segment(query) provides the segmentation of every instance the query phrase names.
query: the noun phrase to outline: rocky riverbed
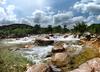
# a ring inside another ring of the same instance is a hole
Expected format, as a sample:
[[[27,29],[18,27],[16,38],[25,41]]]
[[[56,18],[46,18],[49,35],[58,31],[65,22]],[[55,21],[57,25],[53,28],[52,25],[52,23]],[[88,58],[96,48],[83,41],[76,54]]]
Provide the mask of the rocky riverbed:
[[[10,39],[2,40],[1,45],[5,44],[7,48],[8,46],[9,48],[9,50],[20,54],[24,57],[28,59],[30,62],[31,60],[33,64],[32,65],[28,64],[26,67],[27,67],[27,71],[25,72],[93,72],[92,68],[88,69],[90,70],[85,70],[87,69],[83,67],[86,65],[87,66],[85,62],[89,61],[87,60],[90,60],[91,64],[95,62],[91,62],[95,60],[98,62],[99,60],[99,52],[100,42],[99,38],[95,38],[90,40],[89,41],[84,38],[83,39],[79,38],[78,37],[73,35],[69,35],[65,37],[64,35],[56,36],[51,36],[53,37],[44,35],[42,36],[34,36],[22,38],[16,39]],[[97,69],[94,66],[92,66],[94,70],[95,68],[94,72],[99,69]],[[80,67],[77,69],[75,68]],[[89,59],[94,59],[92,60]],[[88,67],[90,67],[89,65]],[[84,65],[81,65],[82,64]]]

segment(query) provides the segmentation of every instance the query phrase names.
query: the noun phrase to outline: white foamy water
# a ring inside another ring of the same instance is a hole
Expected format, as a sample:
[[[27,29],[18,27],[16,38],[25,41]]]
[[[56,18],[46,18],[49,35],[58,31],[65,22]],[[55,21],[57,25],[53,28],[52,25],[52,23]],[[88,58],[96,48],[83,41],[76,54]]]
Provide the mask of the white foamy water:
[[[16,51],[20,53],[29,60],[32,61],[32,62],[37,64],[42,62],[46,59],[44,58],[51,53],[53,46],[36,46],[36,47],[25,49],[26,48],[21,48],[18,50]],[[74,47],[76,46],[72,46],[73,42],[70,41],[74,41],[75,43],[80,40],[80,39],[76,37],[75,39],[74,35],[69,35],[69,36],[64,38],[64,36],[60,36],[50,37],[50,39],[44,39],[47,40],[61,41],[68,42],[68,45],[64,44],[65,49],[66,48],[70,45],[70,46]],[[34,41],[36,41],[34,40],[38,37],[37,36],[35,37],[27,37],[16,39],[10,39],[5,41],[5,44],[11,45],[16,44],[16,45],[19,44],[28,43]],[[80,50],[76,50],[79,51],[81,50],[81,48],[80,46]]]
[[[59,41],[76,41],[80,40],[80,39],[76,37],[76,38],[72,35],[69,36],[65,38],[63,36],[55,37],[50,37],[50,40]]]
[[[25,57],[29,60],[32,61],[32,62],[37,64],[42,62],[48,54],[50,54],[52,50],[53,46],[42,46],[40,47],[41,46],[35,47],[34,47],[31,49],[21,49],[17,51],[19,52]]]
[[[28,37],[24,37],[24,38],[13,39],[9,39],[4,42],[6,44],[19,44],[28,43],[34,41],[36,39]]]

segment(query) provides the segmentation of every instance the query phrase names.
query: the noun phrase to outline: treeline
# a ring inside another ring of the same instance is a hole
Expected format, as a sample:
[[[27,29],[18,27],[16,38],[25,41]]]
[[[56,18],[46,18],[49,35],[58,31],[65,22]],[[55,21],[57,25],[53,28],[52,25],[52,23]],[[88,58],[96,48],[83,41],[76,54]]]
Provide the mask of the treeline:
[[[100,34],[100,24],[93,24],[89,26],[84,22],[77,22],[73,27],[73,29],[67,29],[69,28],[65,25],[59,26],[61,25],[56,26],[48,25],[48,27],[41,27],[40,25],[36,24],[35,26],[31,26],[26,24],[16,24],[8,25],[0,26],[0,38],[4,38],[17,37],[22,37],[34,34],[44,34],[59,33],[69,33],[67,32],[75,33],[79,33],[83,34],[85,32],[90,32],[94,34]]]
[[[33,30],[33,27],[28,25],[22,24],[11,24],[13,25],[8,25],[0,26],[0,38],[4,38],[17,37],[23,37],[29,35],[27,34],[32,34]]]
[[[48,25],[48,27],[41,27],[40,25],[36,24],[35,26],[31,26],[26,24],[10,24],[12,25],[8,25],[0,26],[0,38],[12,38],[23,37],[28,36],[34,34],[43,34],[56,33],[64,33],[69,31],[66,26],[65,24],[64,27],[61,27],[60,25],[53,27],[51,26],[53,25]]]
[[[89,32],[93,34],[100,34],[100,24],[92,24],[88,26],[88,24],[84,22],[77,22],[73,27],[73,29],[69,30],[73,33],[78,33],[82,34],[86,32]]]

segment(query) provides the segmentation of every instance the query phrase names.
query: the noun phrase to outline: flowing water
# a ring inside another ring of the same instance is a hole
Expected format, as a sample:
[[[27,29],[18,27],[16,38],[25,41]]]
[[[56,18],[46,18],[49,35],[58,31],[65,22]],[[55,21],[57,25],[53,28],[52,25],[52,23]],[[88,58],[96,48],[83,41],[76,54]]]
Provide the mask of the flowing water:
[[[51,53],[53,46],[38,46],[34,47],[30,49],[23,49],[23,48],[16,51],[20,53],[29,60],[32,61],[32,62],[37,64],[43,62],[46,56]]]
[[[46,46],[34,46],[31,48],[23,48],[22,46],[26,45],[25,44],[34,42],[35,38],[30,37],[32,38],[30,38],[26,37],[28,38],[14,39],[8,39],[0,41],[0,46],[3,46],[4,44],[5,49],[7,47],[15,49],[15,52],[19,53],[23,56],[26,57],[26,58],[34,63],[37,63],[35,64],[43,62],[46,56],[47,56],[51,53],[53,46],[48,46],[50,45]],[[74,42],[76,42],[80,40],[78,38],[74,38],[74,37],[75,36],[71,35],[65,38],[62,36],[58,36],[53,38],[53,37],[49,39],[51,40],[58,41],[62,41],[67,42],[73,47],[79,47],[75,45],[72,45],[74,40]],[[17,48],[19,49],[16,49]]]

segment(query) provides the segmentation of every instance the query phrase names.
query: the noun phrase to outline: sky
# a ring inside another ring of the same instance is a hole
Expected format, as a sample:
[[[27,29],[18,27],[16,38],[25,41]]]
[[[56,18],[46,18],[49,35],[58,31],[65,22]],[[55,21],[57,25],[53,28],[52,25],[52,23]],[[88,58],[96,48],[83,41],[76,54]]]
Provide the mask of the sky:
[[[58,25],[65,25],[65,24],[69,26],[69,27],[73,25],[77,22],[81,22],[82,21],[87,22],[88,26],[89,25],[93,23],[100,23],[100,0],[0,0],[0,24],[2,25],[16,23],[24,23],[32,25],[39,24],[42,26],[55,25],[53,26]]]

